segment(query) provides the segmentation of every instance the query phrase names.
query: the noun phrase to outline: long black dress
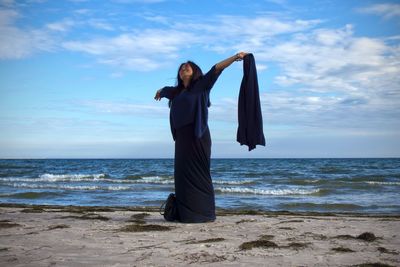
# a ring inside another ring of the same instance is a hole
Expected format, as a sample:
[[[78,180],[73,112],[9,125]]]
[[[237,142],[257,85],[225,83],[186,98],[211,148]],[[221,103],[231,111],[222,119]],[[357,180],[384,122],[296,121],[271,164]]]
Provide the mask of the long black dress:
[[[215,209],[214,190],[211,178],[210,169],[211,141],[210,133],[208,128],[201,138],[196,138],[193,133],[194,131],[194,124],[190,124],[181,128],[176,131],[175,151],[175,168],[174,173],[176,200],[177,198],[178,218],[179,221],[188,223],[195,222],[215,221]]]
[[[220,72],[216,72],[215,66],[190,88],[176,95],[176,87],[164,87],[161,92],[161,96],[172,100],[170,115],[170,121],[172,134],[175,141],[175,150],[174,171],[175,191],[178,211],[177,220],[187,223],[195,223],[206,222],[215,220],[215,202],[214,191],[210,171],[211,139],[208,124],[209,93],[212,87],[219,76]]]

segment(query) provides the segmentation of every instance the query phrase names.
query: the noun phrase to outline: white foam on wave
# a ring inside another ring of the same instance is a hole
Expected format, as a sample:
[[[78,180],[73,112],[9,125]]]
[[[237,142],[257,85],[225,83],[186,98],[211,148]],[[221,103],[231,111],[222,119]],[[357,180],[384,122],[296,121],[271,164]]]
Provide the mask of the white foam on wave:
[[[320,179],[307,179],[305,180],[304,181],[304,182],[311,183],[316,183],[320,182]]]
[[[127,186],[78,186],[68,185],[60,184],[62,185],[50,184],[37,184],[19,183],[15,183],[13,184],[8,184],[10,185],[17,188],[39,189],[52,189],[73,190],[89,190],[87,191],[96,190],[100,190],[119,191],[128,190],[132,189],[131,187]]]
[[[99,179],[87,178],[71,179],[67,178],[63,179],[59,178],[55,179],[51,178],[52,179],[42,178],[26,178],[12,177],[9,177],[5,178],[0,178],[0,181],[5,182],[18,182],[23,183],[21,182],[30,183],[47,182],[47,183],[68,182],[106,182],[117,183],[121,182],[119,180],[111,179]]]
[[[378,185],[400,185],[400,182],[386,182],[370,181],[366,181],[367,184]]]
[[[245,180],[236,180],[232,181],[220,180],[213,180],[214,185],[215,184],[222,185],[239,185],[250,184],[254,182],[255,181]]]
[[[135,183],[140,183],[157,184],[173,184],[174,182],[174,180],[169,177],[153,176],[149,176],[147,177],[141,177],[140,179],[136,180],[135,179]]]
[[[75,174],[56,175],[50,174],[45,174],[37,178],[30,178],[8,177],[4,177],[0,178],[0,181],[5,182],[33,183],[44,182],[48,183],[67,182],[103,182],[110,183],[133,184],[143,183],[146,184],[173,184],[174,182],[173,177],[151,176],[146,177],[142,177],[136,180],[126,179],[117,179],[103,178],[108,176],[105,174],[95,174],[91,175]]]
[[[99,180],[104,178],[108,175],[102,173],[100,174],[52,174],[46,173],[44,174],[39,176],[38,181],[47,181],[51,182],[64,181],[88,181]]]
[[[321,190],[317,189],[311,189],[307,190],[303,189],[273,189],[271,190],[252,188],[228,187],[220,187],[222,188],[217,188],[214,190],[223,193],[235,193],[246,194],[267,195],[278,195],[276,196],[285,195],[308,195],[317,193]]]

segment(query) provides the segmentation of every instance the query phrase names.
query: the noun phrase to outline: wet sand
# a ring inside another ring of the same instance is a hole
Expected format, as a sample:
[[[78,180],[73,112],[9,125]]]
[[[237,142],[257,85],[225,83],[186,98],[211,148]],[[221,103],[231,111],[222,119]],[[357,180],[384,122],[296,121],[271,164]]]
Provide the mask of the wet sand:
[[[278,212],[218,211],[216,222],[201,224],[187,224],[166,222],[155,208],[133,208],[30,206],[2,204],[0,208],[0,266],[198,266],[202,265],[211,266],[400,266],[400,216],[368,216],[360,214],[331,214]]]

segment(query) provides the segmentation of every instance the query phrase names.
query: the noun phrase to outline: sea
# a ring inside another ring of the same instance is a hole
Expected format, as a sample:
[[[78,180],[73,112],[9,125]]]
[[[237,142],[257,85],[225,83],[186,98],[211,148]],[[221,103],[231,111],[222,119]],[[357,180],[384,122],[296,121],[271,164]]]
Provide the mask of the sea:
[[[216,209],[306,212],[361,213],[366,214],[400,214],[400,158],[340,158],[328,159],[211,159],[211,170],[216,200]],[[170,192],[174,192],[173,159],[4,159],[0,161],[0,203],[19,204],[133,207],[159,207],[165,200]]]

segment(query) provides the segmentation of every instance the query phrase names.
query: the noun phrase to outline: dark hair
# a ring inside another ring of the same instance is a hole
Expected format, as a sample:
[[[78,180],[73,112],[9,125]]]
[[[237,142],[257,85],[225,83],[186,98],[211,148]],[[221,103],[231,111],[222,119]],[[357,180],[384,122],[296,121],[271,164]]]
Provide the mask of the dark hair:
[[[178,69],[177,78],[177,87],[179,91],[184,89],[183,81],[180,77],[179,72],[183,65],[188,64],[191,66],[193,72],[191,81],[187,89],[190,90],[190,89],[194,83],[198,81],[203,75],[202,71],[198,65],[191,61],[187,61],[187,62],[181,64]]]
[[[198,65],[191,61],[188,61],[183,63],[179,66],[177,75],[176,88],[173,93],[171,100],[169,102],[169,107],[171,107],[171,102],[173,98],[177,95],[183,90],[185,89],[183,82],[183,81],[180,77],[179,72],[181,68],[184,64],[189,64],[191,67],[193,72],[191,80],[189,85],[187,88],[187,90],[191,91],[190,90],[194,83],[196,83],[203,75],[203,73],[201,69]]]

